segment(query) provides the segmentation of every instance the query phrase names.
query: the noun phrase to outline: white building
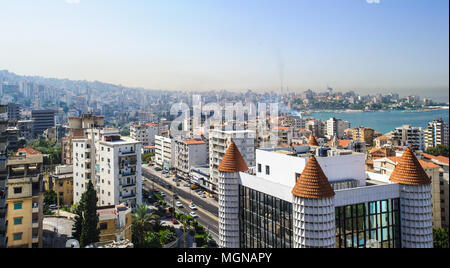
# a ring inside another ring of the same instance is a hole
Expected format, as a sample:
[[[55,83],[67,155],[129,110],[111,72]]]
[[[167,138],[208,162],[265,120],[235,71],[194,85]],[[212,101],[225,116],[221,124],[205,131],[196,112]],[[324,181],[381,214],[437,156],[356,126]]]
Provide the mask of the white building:
[[[435,120],[433,121],[428,123],[428,125],[426,129],[425,130],[425,148],[427,149],[431,147],[435,147],[438,145],[449,145],[449,140],[448,131],[449,123],[442,120]]]
[[[131,138],[141,142],[143,146],[154,145],[155,141],[155,137],[157,134],[158,136],[161,131],[166,130],[166,129],[162,127],[157,123],[150,123],[146,124],[136,125],[131,125],[130,128],[130,136]]]
[[[257,173],[253,175],[244,172],[247,168],[242,163],[242,159],[234,146],[230,146],[220,166],[219,201],[219,246],[235,248],[308,248],[312,247],[339,248],[353,247],[358,248],[370,247],[391,248],[433,248],[431,193],[430,180],[409,147],[405,152],[391,176],[365,172],[365,155],[360,153],[321,157],[317,155],[311,155],[309,146],[290,147],[290,153],[286,153],[287,148],[256,150]]]
[[[160,136],[155,136],[155,163],[166,170],[169,170],[175,167],[175,143],[172,142],[172,139],[166,137]]]
[[[175,166],[178,172],[177,174],[182,177],[188,178],[191,168],[195,166],[201,166],[205,165],[209,163],[208,150],[208,146],[206,142],[201,140],[175,140]]]
[[[227,131],[217,130],[212,130],[209,134],[209,153],[210,175],[210,179],[211,191],[217,193],[217,186],[219,175],[218,168],[223,158],[228,147],[230,146],[231,142],[234,142],[239,149],[248,167],[255,167],[255,132],[250,130]]]
[[[391,139],[394,146],[408,146],[415,150],[425,150],[425,143],[424,132],[421,127],[413,127],[409,125],[404,125],[401,127],[399,127],[394,130],[391,135]]]
[[[342,120],[342,119],[331,118],[327,121],[326,130],[326,136],[329,140],[330,139],[334,136],[336,136],[340,139],[344,137],[344,130],[350,128],[350,123],[347,121]]]
[[[82,194],[86,191],[86,187],[89,180],[93,183],[98,195],[98,205],[101,206],[125,204],[130,207],[134,207],[142,202],[141,147],[141,143],[135,140],[128,138],[120,137],[118,130],[110,129],[90,129],[87,138],[73,140],[73,159],[74,181],[74,203],[79,202]]]

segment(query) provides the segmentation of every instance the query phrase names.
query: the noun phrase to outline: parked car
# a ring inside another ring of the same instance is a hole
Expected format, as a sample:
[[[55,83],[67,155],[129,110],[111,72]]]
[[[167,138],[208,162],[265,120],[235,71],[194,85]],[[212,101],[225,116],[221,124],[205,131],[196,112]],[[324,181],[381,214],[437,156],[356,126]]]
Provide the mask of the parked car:
[[[178,199],[179,198],[177,194],[173,194],[173,198],[176,199]]]
[[[197,210],[197,207],[193,204],[188,207],[192,210]]]
[[[159,171],[158,172],[162,170],[161,168],[157,167],[155,167],[155,171]]]
[[[176,207],[181,208],[183,207],[183,204],[181,202],[177,201],[176,203]]]
[[[188,183],[183,185],[185,187],[190,187],[192,185]]]
[[[167,195],[163,192],[162,192],[159,194],[163,197],[165,197]]]
[[[190,216],[194,217],[192,218],[196,218],[199,216],[194,212],[190,212]]]

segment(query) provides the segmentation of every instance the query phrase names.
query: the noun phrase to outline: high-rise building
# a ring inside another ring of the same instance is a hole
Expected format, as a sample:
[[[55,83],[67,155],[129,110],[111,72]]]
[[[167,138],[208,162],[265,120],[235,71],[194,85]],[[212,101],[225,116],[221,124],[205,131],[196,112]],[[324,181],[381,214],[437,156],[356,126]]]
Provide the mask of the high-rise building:
[[[9,103],[8,106],[7,117],[8,115],[8,120],[12,121],[16,121],[21,120],[21,114],[20,105],[15,103]]]
[[[104,116],[98,116],[91,114],[83,114],[78,117],[69,117],[69,119],[66,137],[63,138],[61,143],[62,159],[62,163],[66,165],[72,165],[73,150],[73,146],[72,139],[77,138],[81,138],[87,136],[86,131],[90,129],[97,128],[102,128],[104,125]]]
[[[197,166],[203,166],[208,164],[209,162],[208,144],[202,140],[175,140],[175,166],[177,170],[177,175],[188,179],[192,167]]]
[[[404,126],[394,129],[391,135],[392,144],[395,146],[406,146],[410,147],[415,150],[425,150],[424,133],[422,127],[413,127],[409,125],[402,125]]]
[[[218,189],[218,185],[219,173],[218,168],[223,158],[228,147],[229,147],[233,141],[237,147],[242,155],[243,158],[248,167],[253,168],[255,167],[255,132],[250,130],[223,131],[221,130],[212,130],[209,134],[209,151],[210,179],[211,191],[217,193]]]
[[[155,136],[159,135],[161,131],[166,130],[168,129],[162,126],[158,123],[148,123],[146,124],[141,124],[139,125],[135,124],[130,126],[130,137],[136,140],[141,142],[143,146],[154,145],[155,143]]]
[[[53,110],[34,110],[32,111],[33,129],[33,133],[34,137],[37,137],[43,134],[45,130],[54,126],[55,126],[55,111]]]
[[[7,191],[6,187],[8,178],[7,159],[8,161],[7,152],[7,135],[6,131],[8,122],[7,120],[2,120],[0,116],[0,248],[5,247],[6,243],[6,227],[7,205],[6,201],[7,195]],[[7,105],[0,105],[0,115],[6,114],[7,110]]]
[[[171,138],[160,136],[155,136],[155,163],[165,170],[168,171],[174,168],[175,166],[175,144]]]
[[[43,211],[44,185],[42,168],[43,164],[43,155],[35,150],[20,153],[20,155],[9,157],[7,166],[9,173],[7,184],[8,191],[6,200],[7,204],[7,220],[8,224],[6,236],[6,247],[15,248],[42,248]]]
[[[326,134],[326,138],[330,139],[335,136],[340,139],[344,137],[344,131],[349,128],[350,128],[350,123],[347,121],[342,120],[342,119],[331,118],[327,121],[326,130],[327,128]]]
[[[287,148],[256,150],[257,171],[255,176],[244,172],[247,168],[235,145],[230,145],[220,165],[219,202],[219,246],[235,248],[304,248],[315,247],[360,248],[369,247],[392,248],[433,248],[431,201],[431,181],[410,149],[406,150],[391,176],[385,176],[364,171],[365,154],[357,153],[323,157],[311,154],[309,146],[292,146],[290,154],[285,154]]]
[[[88,130],[86,138],[77,139],[73,139],[73,157],[74,203],[79,202],[82,194],[85,192],[88,182],[92,182],[97,192],[99,206],[106,206],[124,204],[133,208],[142,203],[142,187],[141,156],[142,149],[140,142],[124,137],[120,137],[118,129],[108,129],[96,128]]]
[[[365,142],[367,146],[373,146],[374,136],[374,130],[370,128],[364,127],[357,127],[353,130],[352,134],[353,136],[353,140],[358,141]]]
[[[427,149],[431,147],[435,147],[438,145],[449,145],[449,137],[448,133],[449,123],[445,122],[441,119],[438,119],[431,122],[429,122],[427,127],[424,132],[425,132],[424,137],[425,141],[425,149]]]

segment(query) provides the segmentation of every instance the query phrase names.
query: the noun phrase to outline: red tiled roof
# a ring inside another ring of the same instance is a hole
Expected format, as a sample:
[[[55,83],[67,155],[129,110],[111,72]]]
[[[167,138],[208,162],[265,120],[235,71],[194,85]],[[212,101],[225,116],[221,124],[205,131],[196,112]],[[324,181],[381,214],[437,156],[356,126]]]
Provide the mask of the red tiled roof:
[[[326,198],[333,197],[335,193],[330,184],[322,169],[314,156],[311,157],[304,169],[292,191],[292,194],[298,197],[318,199],[322,198]]]
[[[183,142],[187,145],[192,145],[205,144],[205,142],[200,140],[186,140]]]
[[[423,152],[423,156],[428,159],[431,159],[436,160],[440,162],[444,163],[448,165],[449,163],[449,157],[441,156],[435,156],[430,154],[424,153]]]
[[[341,147],[347,148],[352,141],[353,140],[347,140],[339,139],[338,142],[338,146]],[[333,142],[333,140],[330,140],[327,145],[330,146],[332,146]]]
[[[392,174],[391,175],[390,180],[397,183],[409,185],[421,185],[432,184],[430,179],[425,172],[423,168],[410,148],[407,148],[400,159]]]
[[[218,168],[218,171],[228,173],[240,172],[247,171],[248,167],[244,160],[235,143],[233,142],[232,141],[224,156]]]
[[[42,153],[34,149],[29,147],[24,147],[26,148],[22,148],[18,149],[17,154],[21,153],[21,154],[25,153],[27,156],[34,155],[38,155],[42,154]]]

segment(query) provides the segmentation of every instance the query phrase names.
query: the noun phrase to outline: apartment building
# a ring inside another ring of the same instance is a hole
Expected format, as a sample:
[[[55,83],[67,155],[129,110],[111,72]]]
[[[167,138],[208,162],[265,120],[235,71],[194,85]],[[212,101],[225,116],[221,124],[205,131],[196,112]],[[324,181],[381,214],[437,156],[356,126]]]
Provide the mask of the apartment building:
[[[73,139],[73,147],[74,161],[73,165],[74,179],[74,203],[79,202],[82,196],[90,179],[93,183],[98,195],[98,206],[105,206],[123,204],[133,208],[142,202],[142,192],[141,151],[142,153],[141,143],[132,139],[120,136],[118,129],[101,129],[100,128],[87,130],[87,137],[82,139]]]
[[[111,242],[118,242],[126,240],[132,241],[132,229],[131,231],[132,220],[131,218],[132,212],[131,208],[123,205],[114,205],[110,206],[103,206],[97,208],[97,212],[99,216],[99,220],[98,227],[100,230],[100,243]]]
[[[28,140],[33,139],[33,120],[21,120],[17,122],[17,127],[19,131],[19,139],[23,139]]]
[[[441,226],[445,228],[449,228],[449,199],[450,195],[449,186],[449,158],[442,156],[435,156],[424,153],[422,157],[422,160],[431,162],[439,166],[439,191],[435,191],[435,196],[439,195],[440,202],[441,216]]]
[[[292,142],[294,134],[293,129],[292,127],[286,127],[281,126],[277,127],[274,127],[271,131],[271,140],[273,140],[276,145],[277,146],[286,145],[290,145]]]
[[[449,137],[448,133],[449,123],[445,122],[441,119],[438,119],[428,123],[427,127],[424,132],[424,137],[425,149],[427,149],[431,147],[435,147],[438,145],[449,145]]]
[[[43,161],[43,156],[39,153],[17,156],[9,157],[7,166],[9,175],[7,183],[8,192],[6,201],[7,203],[7,221],[8,223],[6,233],[6,247],[13,248],[42,248],[43,211],[44,185],[42,169]]]
[[[318,120],[311,120],[306,123],[306,129],[310,131],[311,131],[312,135],[319,138],[323,138],[325,135],[326,128],[324,123],[322,121]]]
[[[155,163],[163,169],[168,171],[174,168],[175,168],[175,143],[171,138],[160,136],[155,136]]]
[[[72,160],[73,156],[73,146],[72,139],[85,137],[87,135],[86,130],[94,128],[100,128],[104,127],[104,116],[98,116],[91,114],[83,114],[78,117],[69,117],[68,125],[67,130],[67,135],[62,140],[62,149],[61,147],[62,154],[62,164],[67,165],[71,165],[73,164]]]
[[[55,126],[55,111],[53,110],[32,110],[32,120],[34,121],[33,126],[33,133],[34,137],[38,137],[43,134],[46,129],[50,128]]]
[[[350,123],[341,119],[334,118],[330,118],[327,122],[326,127],[326,136],[329,140],[330,139],[335,136],[341,140],[344,136],[344,131],[349,128],[350,128]]]
[[[373,146],[374,136],[374,129],[369,128],[365,127],[361,127],[359,126],[354,129],[352,133],[354,139],[352,140],[365,142],[367,146]]]
[[[51,189],[55,191],[62,202],[60,205],[64,207],[71,207],[73,204],[73,165],[61,165],[56,167],[53,175],[47,176],[45,184],[46,191]]]
[[[225,154],[227,149],[233,141],[237,147],[238,147],[248,167],[255,167],[255,132],[250,130],[225,131],[219,130],[212,130],[209,134],[209,151],[210,179],[209,183],[211,186],[210,190],[215,193],[219,192],[218,191],[218,185],[219,173],[218,168]]]
[[[398,127],[392,131],[391,138],[393,146],[408,146],[415,150],[425,150],[425,146],[424,133],[423,129],[420,127],[413,127],[410,125],[403,125],[402,127]]]
[[[7,191],[6,186],[8,177],[7,160],[8,160],[7,153],[7,136],[6,132],[7,126],[7,120],[2,120],[0,116],[0,248],[5,247],[6,243],[6,227],[7,205],[6,201],[7,195]],[[6,115],[7,109],[7,105],[0,105],[0,115]]]
[[[9,103],[7,107],[7,114],[8,120],[13,121],[17,121],[21,120],[21,112],[20,105],[15,103]]]
[[[154,145],[155,143],[155,136],[159,135],[162,131],[167,131],[168,129],[167,125],[161,125],[158,123],[147,123],[145,124],[135,124],[130,126],[130,137],[136,140],[141,142],[144,146]]]
[[[205,141],[201,140],[175,140],[175,166],[177,171],[177,175],[182,177],[188,179],[192,167],[205,165],[209,163],[209,158],[208,145]]]

